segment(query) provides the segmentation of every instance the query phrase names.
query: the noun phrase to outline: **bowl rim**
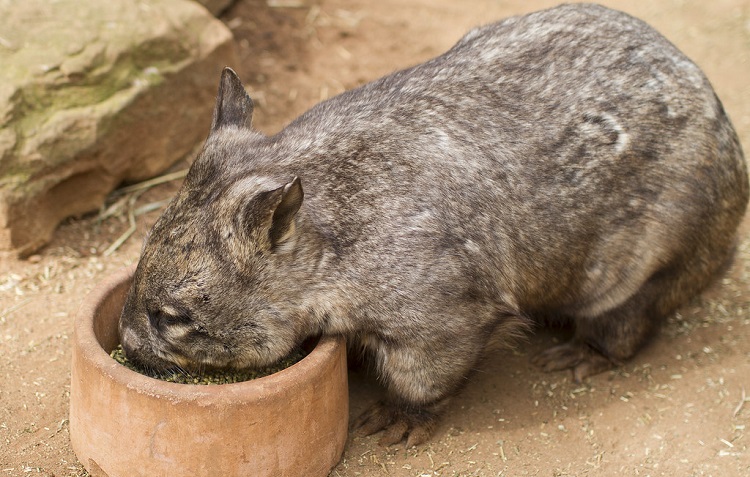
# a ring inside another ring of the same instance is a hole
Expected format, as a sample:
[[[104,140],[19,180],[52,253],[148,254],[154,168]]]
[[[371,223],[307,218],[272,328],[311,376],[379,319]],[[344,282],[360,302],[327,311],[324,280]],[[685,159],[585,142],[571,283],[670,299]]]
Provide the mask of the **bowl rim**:
[[[114,290],[126,281],[131,280],[137,266],[137,262],[120,269],[106,278],[87,294],[77,312],[74,325],[74,337],[73,344],[80,356],[103,375],[118,385],[141,394],[146,394],[181,401],[200,400],[223,401],[228,398],[232,401],[255,401],[293,392],[308,383],[313,382],[324,373],[345,342],[342,336],[322,335],[316,345],[306,356],[296,363],[284,369],[270,375],[241,382],[215,385],[174,383],[147,376],[127,368],[113,359],[104,349],[96,337],[94,330],[94,319],[99,307]]]

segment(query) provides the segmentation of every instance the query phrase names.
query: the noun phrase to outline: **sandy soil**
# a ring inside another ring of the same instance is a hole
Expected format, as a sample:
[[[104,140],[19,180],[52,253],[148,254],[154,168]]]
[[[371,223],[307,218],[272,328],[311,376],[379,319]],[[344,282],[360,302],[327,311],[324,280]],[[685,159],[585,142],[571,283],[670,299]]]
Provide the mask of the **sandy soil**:
[[[737,261],[725,277],[673,317],[650,346],[624,367],[595,377],[578,386],[567,373],[544,374],[529,364],[529,356],[565,334],[539,331],[513,350],[491,350],[464,390],[452,404],[431,442],[417,449],[379,448],[376,437],[350,437],[345,455],[331,476],[498,476],[503,475],[750,476],[750,404],[744,397],[750,391],[750,225],[745,222]],[[154,187],[137,197],[112,195],[113,215],[95,214],[65,222],[50,245],[26,261],[4,257],[0,263],[0,475],[86,476],[70,447],[67,422],[69,387],[70,336],[75,312],[84,295],[107,274],[137,260],[142,236],[160,212],[140,213],[135,234],[108,257],[105,252],[128,227],[126,208],[155,204],[175,193],[177,182]],[[260,0],[240,1],[223,19],[235,32],[243,63],[235,65],[257,103],[255,126],[265,132],[274,132],[314,103],[386,73],[424,60],[445,50],[473,25],[553,5],[553,1],[441,0],[301,0],[295,8],[270,7]],[[611,0],[603,3],[642,17],[665,34],[705,70],[734,121],[746,150],[750,150],[750,0],[698,0],[629,1]],[[351,408],[354,416],[382,393],[371,378],[351,372]]]

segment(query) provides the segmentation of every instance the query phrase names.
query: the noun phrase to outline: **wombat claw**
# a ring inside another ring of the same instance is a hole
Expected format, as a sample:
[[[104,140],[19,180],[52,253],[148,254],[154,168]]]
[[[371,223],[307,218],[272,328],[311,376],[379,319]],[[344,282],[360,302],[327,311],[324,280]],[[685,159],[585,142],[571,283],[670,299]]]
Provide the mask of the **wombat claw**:
[[[549,348],[533,357],[531,362],[546,372],[557,371],[567,369],[572,369],[574,380],[579,383],[588,377],[612,368],[616,364],[600,353],[584,343],[574,340],[569,342]]]
[[[406,448],[420,445],[428,440],[434,428],[435,417],[422,411],[416,416],[397,409],[387,403],[379,402],[363,413],[358,417],[353,426],[360,435],[367,436],[374,434],[382,430],[383,433],[377,444],[386,447],[397,444],[406,438]]]

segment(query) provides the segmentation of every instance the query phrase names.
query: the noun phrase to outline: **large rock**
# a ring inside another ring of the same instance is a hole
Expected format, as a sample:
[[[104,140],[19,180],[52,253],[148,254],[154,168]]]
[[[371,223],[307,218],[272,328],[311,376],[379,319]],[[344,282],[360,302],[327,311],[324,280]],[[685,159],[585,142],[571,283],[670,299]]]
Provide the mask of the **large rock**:
[[[230,31],[198,4],[188,0],[110,0],[103,2],[73,0],[6,0],[0,3],[0,249],[28,253],[48,242],[57,224],[65,217],[98,208],[108,193],[122,182],[137,181],[157,174],[184,156],[204,138],[210,124],[213,101],[222,67],[235,63],[235,51]]]

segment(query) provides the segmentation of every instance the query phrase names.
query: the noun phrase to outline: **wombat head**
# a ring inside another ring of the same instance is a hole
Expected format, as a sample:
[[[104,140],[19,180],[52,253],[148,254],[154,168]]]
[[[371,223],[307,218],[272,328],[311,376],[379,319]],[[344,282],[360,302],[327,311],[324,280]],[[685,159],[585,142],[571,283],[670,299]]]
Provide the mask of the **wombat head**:
[[[300,308],[305,308],[298,291],[305,288],[305,267],[299,263],[308,263],[312,252],[309,245],[299,239],[297,215],[303,200],[301,181],[295,177],[282,179],[265,175],[237,173],[236,164],[255,160],[253,143],[263,143],[264,137],[249,130],[253,104],[234,72],[226,68],[222,76],[210,133],[203,150],[191,168],[181,189],[154,226],[146,242],[120,320],[121,342],[128,358],[156,369],[163,369],[176,364],[187,369],[266,366],[282,358],[313,331],[301,318]]]

